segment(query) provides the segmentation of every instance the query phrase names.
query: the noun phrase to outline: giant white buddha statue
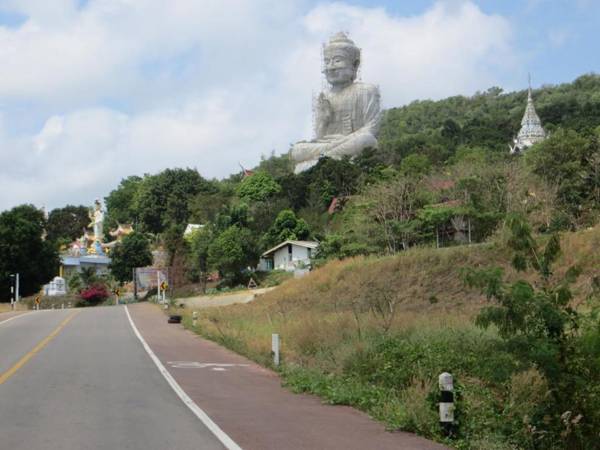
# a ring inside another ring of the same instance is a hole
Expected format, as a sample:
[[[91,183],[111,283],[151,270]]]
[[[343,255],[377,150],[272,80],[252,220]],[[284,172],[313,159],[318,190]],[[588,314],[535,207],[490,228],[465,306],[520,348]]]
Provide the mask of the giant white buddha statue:
[[[367,148],[377,148],[377,135],[380,113],[380,94],[376,86],[356,81],[358,71],[360,64],[361,51],[345,33],[340,32],[333,36],[323,49],[323,70],[330,89],[320,93],[316,99],[315,112],[315,138],[310,141],[302,141],[294,144],[291,150],[291,157],[295,165],[295,173],[299,173],[315,165],[320,157],[324,156],[339,159],[345,156],[354,156]]]

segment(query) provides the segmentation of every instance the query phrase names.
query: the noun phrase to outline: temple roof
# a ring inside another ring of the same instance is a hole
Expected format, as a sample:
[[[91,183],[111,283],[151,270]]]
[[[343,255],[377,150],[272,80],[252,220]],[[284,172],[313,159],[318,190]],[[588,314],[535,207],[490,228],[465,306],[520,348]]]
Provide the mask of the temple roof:
[[[511,147],[511,153],[516,153],[522,151],[536,143],[543,141],[546,137],[546,133],[542,126],[540,119],[536,112],[532,96],[531,85],[529,89],[526,109],[521,122],[521,128],[516,138],[514,147]]]
[[[109,232],[110,235],[114,237],[124,236],[129,234],[133,232],[133,229],[132,224],[120,224],[119,222],[117,229],[110,231]]]

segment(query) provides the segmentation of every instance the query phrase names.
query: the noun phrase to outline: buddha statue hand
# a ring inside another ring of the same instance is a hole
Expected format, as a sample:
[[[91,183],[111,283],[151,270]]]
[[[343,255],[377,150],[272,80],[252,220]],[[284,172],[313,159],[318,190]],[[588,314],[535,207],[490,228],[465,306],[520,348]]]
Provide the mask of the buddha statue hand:
[[[329,100],[328,100],[322,91],[317,98],[316,113],[316,134],[317,138],[321,138],[333,118],[333,109]]]

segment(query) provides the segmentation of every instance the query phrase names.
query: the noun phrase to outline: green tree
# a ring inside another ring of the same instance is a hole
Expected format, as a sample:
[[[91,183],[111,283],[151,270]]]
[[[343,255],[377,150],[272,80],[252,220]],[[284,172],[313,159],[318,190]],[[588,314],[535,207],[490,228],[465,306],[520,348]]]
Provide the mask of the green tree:
[[[241,183],[238,187],[237,192],[240,198],[247,201],[264,201],[272,197],[281,191],[281,187],[267,172],[258,172],[243,179]]]
[[[546,404],[540,406],[539,415],[526,419],[530,426],[538,430],[541,448],[592,448],[586,444],[595,440],[600,419],[596,404],[600,400],[598,362],[600,358],[600,347],[586,346],[590,339],[597,339],[600,335],[600,322],[596,313],[585,316],[573,307],[571,287],[580,275],[580,270],[575,264],[561,277],[554,276],[552,268],[560,254],[560,241],[558,235],[552,235],[543,248],[532,236],[530,227],[523,218],[512,214],[507,221],[510,232],[507,244],[514,254],[512,264],[517,271],[532,271],[538,276],[535,282],[522,279],[511,283],[504,281],[502,269],[467,270],[464,277],[469,285],[480,289],[492,304],[481,311],[475,322],[482,327],[496,326],[508,349],[518,357],[525,368],[534,365],[547,379],[551,397]],[[584,333],[586,321],[590,321],[587,328],[590,333]],[[563,442],[560,446],[554,447],[554,442]]]
[[[204,293],[206,289],[207,280],[210,269],[209,260],[209,248],[213,239],[214,232],[211,226],[205,226],[194,231],[188,239],[190,248],[189,255],[189,263],[193,275],[200,281]]]
[[[59,264],[59,258],[54,245],[49,241],[43,238],[46,224],[44,213],[32,205],[21,205],[0,214],[0,286],[3,299],[9,299],[10,274],[20,273],[20,289],[23,296],[31,295],[39,291],[42,285],[50,280],[57,272]]]
[[[383,182],[367,187],[358,201],[362,203],[363,213],[368,221],[370,227],[378,230],[375,234],[379,235],[386,253],[394,253],[400,250],[406,250],[416,242],[420,234],[418,228],[420,224],[417,218],[417,211],[423,207],[427,199],[427,194],[420,175],[408,176],[403,175],[389,182]],[[416,164],[407,170],[416,174],[423,170],[422,160],[419,158]],[[366,235],[373,233],[362,233]]]
[[[361,183],[361,171],[359,167],[350,162],[348,158],[338,160],[326,157],[322,157],[317,164],[308,170],[300,174],[300,178],[305,178],[307,187],[304,190],[303,196],[306,197],[306,192],[317,196],[321,202],[322,208],[327,208],[334,197],[344,197],[352,195],[356,193]]]
[[[526,160],[529,164],[532,171],[549,184],[555,187],[558,203],[553,227],[558,229],[567,227],[573,229],[579,226],[586,226],[594,224],[598,219],[598,214],[600,195],[600,142],[597,134],[583,135],[573,130],[567,130],[559,129],[545,141],[532,148],[526,155]]]
[[[78,206],[68,205],[64,207],[54,209],[48,214],[47,229],[47,239],[51,241],[63,243],[72,241],[79,237],[83,234],[83,229],[87,228],[90,222],[89,214],[89,209],[84,206]]]
[[[212,241],[208,249],[208,258],[210,265],[218,270],[221,275],[232,282],[238,282],[242,277],[242,271],[249,266],[256,264],[257,260],[257,255],[253,243],[252,233],[247,229],[237,225],[233,225],[222,232]]]
[[[293,167],[288,154],[287,153],[277,156],[273,150],[268,158],[267,156],[261,154],[261,160],[258,166],[254,170],[257,172],[266,172],[275,179],[289,174],[293,172]]]
[[[133,280],[133,269],[139,267],[145,267],[151,265],[153,261],[149,240],[142,233],[134,232],[122,238],[124,239],[116,245],[111,253],[111,262],[109,268],[112,274],[116,280],[122,283]]]
[[[305,240],[309,238],[310,234],[310,230],[308,225],[304,219],[298,219],[295,213],[289,209],[285,209],[278,214],[274,222],[263,238],[263,244],[264,248],[276,245],[286,240]]]
[[[401,165],[401,172],[405,175],[411,177],[421,177],[428,174],[431,169],[431,163],[429,159],[426,155],[412,154],[402,160]]]
[[[185,225],[191,215],[190,204],[195,196],[202,192],[214,192],[216,189],[214,184],[202,178],[196,169],[167,169],[156,175],[146,176],[139,187],[133,206],[142,229],[155,234],[161,233],[171,225]]]
[[[137,176],[131,176],[122,179],[118,187],[110,192],[105,198],[105,202],[107,213],[105,225],[110,228],[115,228],[120,223],[135,223],[137,219],[136,211],[134,207],[138,190],[142,182],[142,178]]]

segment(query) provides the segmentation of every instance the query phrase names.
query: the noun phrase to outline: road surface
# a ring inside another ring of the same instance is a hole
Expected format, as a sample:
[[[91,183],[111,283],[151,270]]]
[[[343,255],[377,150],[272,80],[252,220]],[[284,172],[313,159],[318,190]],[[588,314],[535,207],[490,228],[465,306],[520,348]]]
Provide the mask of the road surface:
[[[174,393],[134,335],[123,308],[107,307],[81,310],[43,311],[27,314],[0,325],[0,374],[5,374],[63,324],[59,332],[42,348],[0,385],[0,448],[8,450],[163,449],[220,449],[225,448],[215,437],[188,409]]]
[[[192,449],[298,450],[303,449],[395,449],[436,450],[444,447],[406,433],[391,433],[362,413],[347,407],[323,405],[317,397],[293,394],[282,388],[276,374],[185,330],[179,325],[168,325],[162,312],[156,306],[140,304],[128,307],[111,307],[33,312],[20,315],[0,314],[0,449],[29,450],[141,449],[145,450]]]

